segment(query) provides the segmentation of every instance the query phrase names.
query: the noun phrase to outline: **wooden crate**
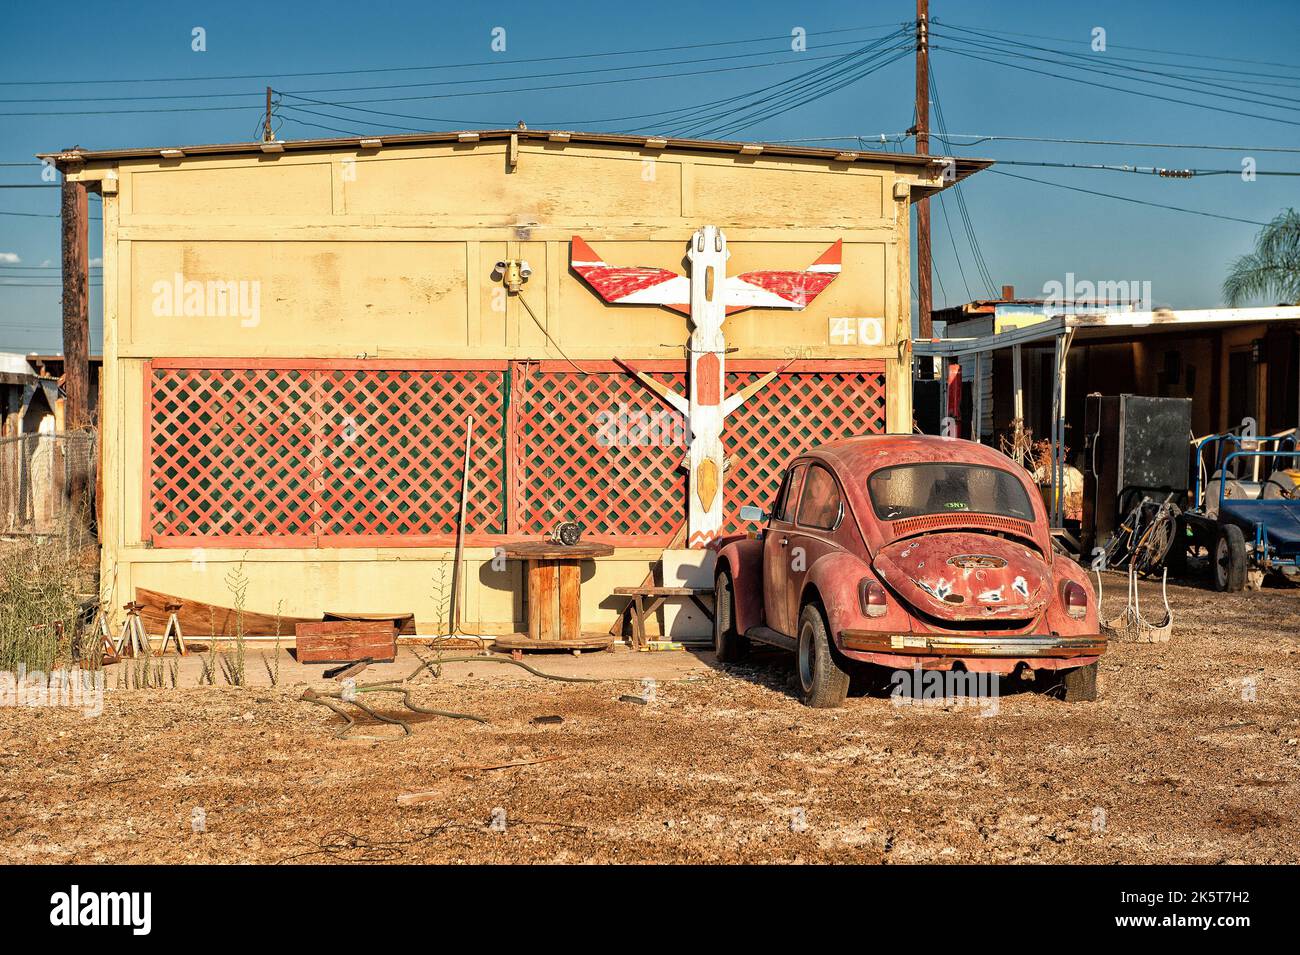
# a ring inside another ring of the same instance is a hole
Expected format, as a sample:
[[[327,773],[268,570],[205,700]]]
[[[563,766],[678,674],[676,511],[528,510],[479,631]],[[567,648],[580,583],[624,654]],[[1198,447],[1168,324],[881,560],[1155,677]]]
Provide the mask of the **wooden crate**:
[[[396,629],[391,621],[322,621],[296,624],[296,659],[304,663],[349,663],[369,658],[376,662],[388,662],[394,659],[396,651]]]

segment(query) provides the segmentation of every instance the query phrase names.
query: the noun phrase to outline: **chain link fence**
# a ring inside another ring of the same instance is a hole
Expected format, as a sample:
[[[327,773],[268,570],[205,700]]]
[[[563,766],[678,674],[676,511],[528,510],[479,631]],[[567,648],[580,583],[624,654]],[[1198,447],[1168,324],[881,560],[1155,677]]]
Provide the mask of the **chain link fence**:
[[[59,533],[73,524],[88,526],[94,517],[97,451],[95,431],[26,434],[0,439],[0,536],[36,536]]]

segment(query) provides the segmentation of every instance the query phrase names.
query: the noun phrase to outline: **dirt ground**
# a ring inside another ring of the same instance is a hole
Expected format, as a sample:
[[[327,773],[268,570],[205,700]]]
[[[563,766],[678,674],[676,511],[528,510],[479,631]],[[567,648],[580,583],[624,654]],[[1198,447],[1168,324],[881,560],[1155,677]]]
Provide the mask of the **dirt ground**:
[[[320,671],[284,660],[280,686],[271,687],[256,652],[249,657],[250,688],[196,688],[196,660],[187,660],[176,689],[119,690],[111,667],[102,716],[46,707],[0,710],[0,851],[7,862],[886,862],[1294,863],[1300,860],[1300,590],[1273,589],[1233,596],[1171,585],[1176,630],[1168,645],[1115,644],[1101,663],[1099,702],[1072,705],[1007,686],[993,715],[978,706],[898,704],[886,696],[852,698],[840,711],[806,710],[789,693],[792,660],[775,652],[758,653],[746,666],[719,669],[708,653],[626,653],[529,657],[546,672],[626,679],[622,682],[556,683],[496,663],[446,664],[440,678],[421,677],[412,699],[422,706],[481,714],[489,723],[415,716],[410,737],[395,726],[363,721],[350,732],[392,741],[336,738],[344,721],[326,708],[298,700],[305,688],[338,689]],[[391,678],[416,662],[405,652],[396,664],[366,672],[359,680]],[[1107,578],[1106,616],[1122,608],[1123,577]],[[644,675],[656,678],[655,701],[642,705],[618,697],[641,694]],[[362,697],[386,713],[402,711],[396,694]],[[399,794],[432,792],[422,804],[398,806]],[[505,810],[504,832],[488,825],[494,809]]]

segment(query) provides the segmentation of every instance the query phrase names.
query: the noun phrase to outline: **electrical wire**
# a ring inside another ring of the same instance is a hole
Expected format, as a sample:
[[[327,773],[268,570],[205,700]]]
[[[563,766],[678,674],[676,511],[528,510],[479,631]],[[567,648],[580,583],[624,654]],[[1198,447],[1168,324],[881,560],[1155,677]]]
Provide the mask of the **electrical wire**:
[[[1108,140],[981,134],[948,133],[943,137],[931,131],[930,137],[940,139],[950,145],[966,147],[997,141],[1022,142],[1100,146],[1118,146],[1167,149],[1214,150],[1237,152],[1265,152],[1300,153],[1300,147],[1182,143],[1184,144],[1120,140]],[[959,138],[973,140],[970,142],[955,142]],[[826,139],[845,139],[850,137],[826,137]],[[808,142],[814,140],[806,139],[797,142]]]
[[[967,207],[961,183],[954,183],[952,189],[966,236],[972,251],[977,269],[986,288],[987,295],[991,298],[995,295],[995,285],[991,272],[988,267],[976,235],[973,220]],[[947,129],[934,71],[930,70],[929,83],[930,94],[934,102],[936,119],[941,132]],[[944,212],[946,222],[946,209]]]
[[[1102,89],[1110,90],[1151,99],[1194,107],[1226,114],[1281,123],[1294,126],[1300,126],[1300,122],[1277,117],[1254,113],[1151,93],[1060,74],[993,59],[943,45],[931,47],[959,56],[1013,69]]]
[[[936,196],[945,224],[946,230],[949,236],[952,249],[966,293],[967,301],[974,300],[957,248],[955,238],[955,232],[951,227],[946,207],[943,201],[945,195],[941,191]]]
[[[836,62],[793,78],[787,88],[772,96],[758,96],[733,108],[702,114],[695,120],[679,128],[681,135],[709,136],[715,134],[729,135],[833,92],[889,64],[878,59],[903,46],[898,42],[883,49],[877,49],[893,37],[884,37],[866,46],[837,58]],[[728,117],[726,122],[715,122],[724,116]]]
[[[345,108],[358,103],[401,102],[497,95],[508,93],[530,93],[561,89],[584,88],[592,86],[605,86],[654,80],[677,79],[687,76],[697,76],[780,67],[787,67],[810,61],[837,60],[852,54],[803,57],[797,61],[788,59],[777,62],[655,74],[647,76],[581,81],[577,82],[452,93],[427,94],[393,97],[344,99],[316,102],[334,108]],[[286,90],[281,94],[293,98],[300,98],[298,92]],[[428,121],[443,122],[461,122],[454,120],[425,117]]]
[[[766,50],[718,56],[699,57],[617,66],[605,66],[579,70],[569,70],[448,80],[443,79],[412,83],[335,87],[295,90],[296,95],[412,89],[430,87],[454,87],[488,83],[603,74],[750,58],[792,52],[788,47],[784,50]],[[226,98],[249,95],[245,90],[219,93],[173,93],[127,96],[83,97],[64,97],[0,99],[0,104],[29,103],[112,102],[159,100],[178,100]],[[819,49],[861,45],[862,40],[846,40],[822,45]],[[467,120],[446,120],[450,122],[471,122]]]
[[[434,65],[278,73],[226,74],[198,76],[110,79],[44,80],[0,81],[0,86],[42,86],[94,84],[153,83],[196,82],[201,81],[298,78],[315,76],[350,75],[456,69],[503,64],[499,59]],[[647,54],[782,40],[789,41],[792,34],[786,33],[779,35],[652,48],[514,59],[506,62],[510,65]],[[898,26],[893,22],[815,31],[811,35],[815,36],[843,34]]]
[[[1187,56],[1224,62],[1242,63],[1255,65],[1280,67],[1293,70],[1300,69],[1294,62],[1282,63],[1281,62],[1219,56],[1199,53],[1191,53],[1185,50],[1171,50],[1122,44],[1108,43],[1109,48],[1134,50],[1141,52],[1158,53],[1177,56]],[[1011,31],[995,31],[1007,36],[1020,36],[1035,39],[1044,39],[1057,42],[1078,43],[1089,43],[1089,40],[1084,40]],[[948,21],[932,21],[932,24],[937,22],[946,27],[960,29],[970,29]]]
[[[826,89],[818,91],[794,101],[750,118],[741,124],[728,127],[723,131],[724,135],[730,136],[764,122],[837,92],[886,67],[907,56],[909,51],[904,49],[892,56]]]
[[[1187,213],[1222,220],[1261,226],[1269,224],[1265,222],[1153,202],[1091,190],[1059,183],[1002,171],[995,168],[987,171],[994,174],[1055,187],[1072,191],[1146,206]]]
[[[1300,99],[1269,93],[1246,90],[1202,78],[1126,65],[1117,58],[1107,56],[1100,64],[1096,55],[1081,54],[1001,39],[991,34],[966,29],[964,32],[992,39],[997,46],[938,30],[933,32],[932,37],[960,42],[988,51],[1002,53],[1120,78],[1176,89],[1185,88],[1177,85],[1130,74],[1146,74],[1159,77],[1177,78],[1197,85],[1226,90],[1231,93],[1214,93],[1207,90],[1187,90],[1205,95],[1240,101],[1271,108],[1288,108],[1260,102],[1256,97],[1266,97],[1299,104]],[[1066,60],[1035,56],[1021,51],[1030,50],[1053,54]],[[1103,64],[1117,68],[1120,72],[1103,68]],[[1230,95],[1232,93],[1252,94],[1246,97]],[[1079,65],[1070,61],[1078,61]]]

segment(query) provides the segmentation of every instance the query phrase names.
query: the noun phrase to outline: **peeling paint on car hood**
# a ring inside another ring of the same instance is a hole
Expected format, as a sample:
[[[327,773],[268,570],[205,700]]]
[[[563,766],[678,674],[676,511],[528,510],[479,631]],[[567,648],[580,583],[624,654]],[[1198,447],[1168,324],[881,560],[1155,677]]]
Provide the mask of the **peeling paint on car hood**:
[[[956,532],[926,535],[895,542],[880,550],[872,564],[879,577],[903,599],[921,612],[943,620],[966,621],[1037,618],[1051,599],[1052,570],[1045,560],[1029,547],[1000,537],[978,533]]]

